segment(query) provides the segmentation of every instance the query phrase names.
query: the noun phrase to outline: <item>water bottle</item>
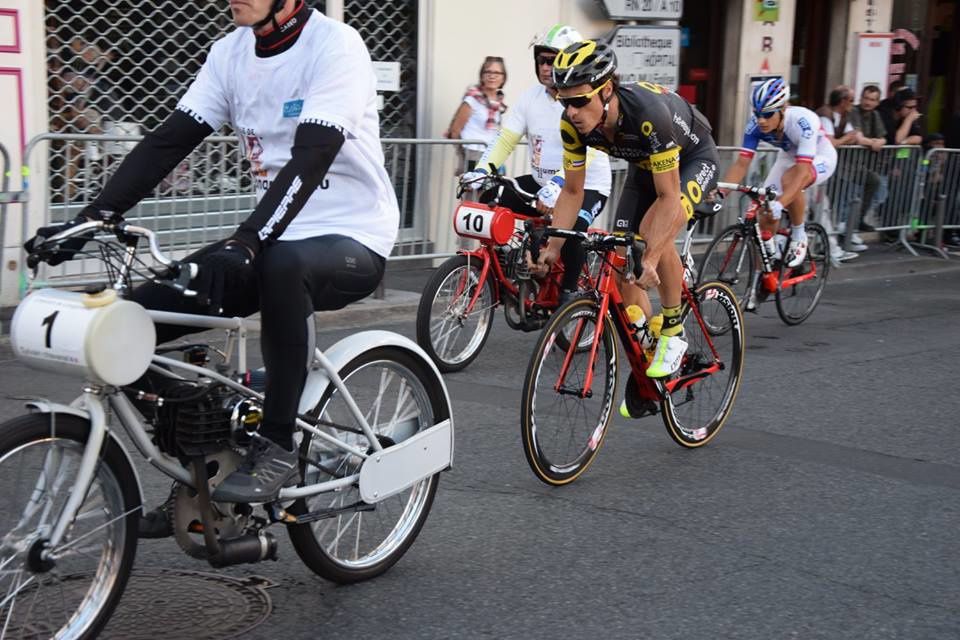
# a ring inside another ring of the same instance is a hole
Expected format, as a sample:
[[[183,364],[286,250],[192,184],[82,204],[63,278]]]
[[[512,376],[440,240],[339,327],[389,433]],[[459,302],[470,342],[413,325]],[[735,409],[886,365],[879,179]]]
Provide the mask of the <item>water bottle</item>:
[[[642,348],[646,351],[651,351],[654,347],[662,327],[663,319],[662,314],[656,315],[647,322],[645,315],[640,307],[636,305],[629,305],[626,309],[626,313],[629,321],[637,336]]]

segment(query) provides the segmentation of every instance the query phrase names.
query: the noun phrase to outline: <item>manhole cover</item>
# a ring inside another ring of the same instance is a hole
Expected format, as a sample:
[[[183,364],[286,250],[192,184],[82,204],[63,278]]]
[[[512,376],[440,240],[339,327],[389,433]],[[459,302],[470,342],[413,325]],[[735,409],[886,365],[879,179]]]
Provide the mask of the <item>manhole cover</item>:
[[[147,639],[154,640],[158,637],[214,640],[232,638],[247,632],[264,622],[270,615],[272,608],[271,600],[265,589],[273,585],[270,581],[256,576],[243,579],[208,573],[152,567],[134,569],[118,606],[100,637],[106,639],[128,640]]]

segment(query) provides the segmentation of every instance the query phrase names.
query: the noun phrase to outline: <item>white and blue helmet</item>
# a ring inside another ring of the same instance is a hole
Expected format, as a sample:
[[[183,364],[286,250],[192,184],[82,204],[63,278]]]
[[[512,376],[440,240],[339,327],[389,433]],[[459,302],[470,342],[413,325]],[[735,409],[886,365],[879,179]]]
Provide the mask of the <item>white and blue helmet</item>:
[[[751,98],[751,104],[753,111],[756,115],[767,114],[781,110],[786,106],[789,98],[789,87],[783,79],[778,77],[767,80],[760,84],[753,90]]]

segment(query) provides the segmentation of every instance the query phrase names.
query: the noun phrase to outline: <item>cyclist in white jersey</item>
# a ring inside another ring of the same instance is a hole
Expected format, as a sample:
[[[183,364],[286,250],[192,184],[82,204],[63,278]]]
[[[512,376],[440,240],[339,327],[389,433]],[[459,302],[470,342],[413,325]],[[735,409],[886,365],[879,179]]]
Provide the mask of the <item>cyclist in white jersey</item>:
[[[369,53],[355,29],[328,18],[299,0],[247,0],[229,3],[237,29],[214,43],[202,68],[171,116],[133,149],[91,205],[70,223],[38,230],[42,238],[89,219],[117,219],[152,192],[156,185],[210,134],[229,121],[237,132],[249,165],[258,200],[254,209],[229,237],[204,248],[185,260],[199,264],[199,274],[191,286],[200,294],[193,300],[157,283],[140,286],[131,296],[147,308],[242,317],[260,311],[266,380],[263,422],[242,466],[217,486],[212,499],[224,502],[267,502],[275,499],[282,486],[297,482],[300,467],[292,435],[311,350],[309,325],[315,310],[337,309],[370,294],[379,283],[398,231],[399,213],[396,196],[384,166],[376,104],[376,80]],[[141,527],[143,537],[157,537],[170,534],[169,523],[156,511]],[[158,324],[158,344],[188,333],[189,329]],[[71,258],[85,240],[61,250],[55,262]]]
[[[501,203],[514,211],[531,214],[552,212],[564,182],[563,165],[563,146],[559,126],[564,107],[556,99],[557,91],[552,80],[552,65],[558,53],[566,47],[583,39],[579,32],[569,26],[557,24],[533,39],[535,71],[539,83],[526,90],[505,117],[497,137],[486,148],[475,170],[462,175],[461,181],[468,189],[478,185],[491,166],[501,166],[525,134],[529,147],[530,174],[516,177],[518,184],[526,191],[538,193],[537,210],[532,209],[512,193],[505,191]],[[584,198],[574,229],[586,230],[602,210],[611,191],[611,172],[608,155],[592,148],[587,158]],[[575,295],[584,254],[581,243],[569,242],[564,244],[561,254],[564,272],[560,295],[561,305]]]
[[[804,224],[806,204],[804,190],[809,186],[821,184],[831,177],[837,165],[837,153],[822,129],[819,117],[808,109],[797,106],[787,106],[789,88],[781,78],[773,78],[756,87],[751,96],[752,113],[745,130],[740,155],[724,177],[724,181],[740,183],[744,178],[760,141],[767,142],[779,149],[776,161],[765,179],[765,186],[773,186],[779,195],[771,204],[771,217],[761,216],[760,226],[769,248],[775,252],[771,236],[777,229],[783,210],[787,207],[791,225],[790,245],[783,258],[791,268],[803,263],[807,250],[807,237]]]

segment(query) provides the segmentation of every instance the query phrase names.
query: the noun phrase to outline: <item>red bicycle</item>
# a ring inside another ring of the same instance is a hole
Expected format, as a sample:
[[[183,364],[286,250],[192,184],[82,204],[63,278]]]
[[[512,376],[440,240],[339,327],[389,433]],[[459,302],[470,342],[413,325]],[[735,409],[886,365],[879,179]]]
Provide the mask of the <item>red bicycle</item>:
[[[578,478],[594,460],[604,439],[614,405],[619,373],[619,337],[631,368],[625,398],[631,417],[660,413],[670,437],[682,447],[697,448],[711,442],[729,416],[740,385],[744,351],[743,317],[733,292],[722,282],[706,282],[690,290],[687,283],[694,279],[688,260],[682,292],[685,337],[689,346],[678,373],[668,379],[652,379],[645,375],[652,356],[643,348],[651,329],[634,325],[629,321],[615,274],[639,276],[643,244],[631,234],[618,235],[550,229],[545,234],[583,242],[586,250],[603,256],[595,290],[564,305],[547,322],[531,358],[523,387],[521,426],[525,457],[537,478],[550,485],[564,485]],[[682,256],[689,256],[693,225],[701,214],[697,212],[688,230]],[[626,257],[617,254],[617,247],[629,247]]]
[[[550,216],[531,216],[517,213],[499,204],[504,188],[509,188],[533,206],[536,196],[525,191],[511,178],[494,174],[484,180],[495,190],[495,196],[489,205],[476,202],[463,202],[456,209],[453,221],[455,232],[462,237],[480,240],[480,246],[472,250],[464,250],[442,263],[427,282],[418,307],[416,323],[417,341],[443,373],[462,370],[478,356],[490,333],[495,309],[503,304],[505,319],[511,328],[524,331],[539,330],[559,304],[563,265],[558,260],[546,277],[534,277],[528,268],[527,255],[531,248],[538,246],[550,221]],[[589,268],[585,265],[580,284],[583,289],[593,287]]]
[[[720,187],[746,194],[754,204],[738,222],[723,229],[708,246],[700,262],[699,274],[702,280],[718,280],[727,284],[740,296],[746,310],[752,311],[770,296],[774,296],[778,313],[785,324],[792,325],[799,324],[809,317],[816,307],[825,288],[830,267],[830,248],[828,235],[821,225],[814,223],[805,224],[808,240],[808,254],[800,265],[790,268],[777,255],[771,255],[761,240],[757,217],[760,211],[769,211],[769,202],[777,197],[775,189],[739,185],[732,183],[720,183]],[[777,239],[782,247],[788,244],[789,228],[779,229]]]

